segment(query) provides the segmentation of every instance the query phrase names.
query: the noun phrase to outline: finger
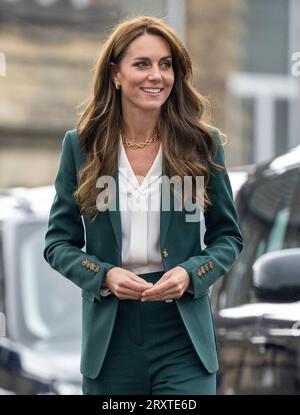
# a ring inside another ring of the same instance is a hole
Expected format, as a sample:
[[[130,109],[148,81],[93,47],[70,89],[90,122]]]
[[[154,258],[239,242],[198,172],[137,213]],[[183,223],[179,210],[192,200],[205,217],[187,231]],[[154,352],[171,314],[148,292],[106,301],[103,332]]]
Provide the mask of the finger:
[[[140,277],[135,274],[132,273],[130,276],[132,280],[145,284],[149,284],[153,285],[153,283],[149,282],[144,279]]]
[[[138,281],[145,281],[145,279],[141,278],[141,277],[134,273],[130,273],[130,277],[135,280]]]
[[[126,281],[126,285],[124,288],[129,290],[141,293],[143,291],[154,285],[145,281],[143,282],[137,282],[130,280],[127,283]]]
[[[126,300],[124,299],[140,300],[141,298],[141,293],[139,292],[134,291],[126,289],[125,289],[118,291],[118,298]]]
[[[162,277],[154,284],[157,285],[158,285],[167,280],[171,277],[171,273],[170,272],[166,272],[166,273],[162,275]]]
[[[159,296],[160,295],[171,288],[169,279],[166,281],[162,282],[159,284],[156,283],[156,284],[149,288],[144,291],[143,290],[142,296],[149,297],[147,296],[155,295]]]
[[[166,291],[160,295],[156,295],[146,296],[148,297],[141,296],[141,301],[160,301],[177,298],[178,296],[178,292],[170,291]]]
[[[170,279],[173,275],[170,271],[164,274],[163,275],[154,285],[155,286],[161,285],[162,283],[166,283],[165,282],[170,280]]]
[[[123,299],[139,299],[141,298],[141,294],[143,290],[139,287],[140,284],[138,283],[134,286],[126,284],[126,286],[124,281],[124,283],[123,284],[118,286],[116,289],[116,294]]]

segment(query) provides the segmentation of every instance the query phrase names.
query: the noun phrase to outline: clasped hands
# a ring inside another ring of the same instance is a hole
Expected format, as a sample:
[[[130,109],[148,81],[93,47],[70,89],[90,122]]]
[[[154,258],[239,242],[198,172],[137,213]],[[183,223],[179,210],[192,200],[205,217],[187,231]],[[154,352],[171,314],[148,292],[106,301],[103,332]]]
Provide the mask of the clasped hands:
[[[187,271],[182,266],[176,266],[163,274],[159,280],[154,284],[146,281],[134,273],[119,267],[112,267],[107,273],[102,285],[103,288],[107,287],[120,299],[132,299],[144,301],[160,301],[172,299],[180,299],[190,284],[190,277]]]

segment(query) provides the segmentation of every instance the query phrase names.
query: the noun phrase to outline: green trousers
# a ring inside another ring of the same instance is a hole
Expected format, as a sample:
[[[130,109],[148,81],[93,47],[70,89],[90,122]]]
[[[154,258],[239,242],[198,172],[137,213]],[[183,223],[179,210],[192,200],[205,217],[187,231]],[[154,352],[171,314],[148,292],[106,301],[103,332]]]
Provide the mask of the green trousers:
[[[98,376],[94,380],[83,375],[82,388],[84,395],[112,395],[116,394],[129,395],[191,394],[198,395],[205,394],[216,395],[216,373],[210,374],[203,365],[196,352],[183,323],[175,302],[128,300],[120,300],[114,327],[108,350]],[[163,275],[163,271],[139,274],[145,280],[155,283]]]

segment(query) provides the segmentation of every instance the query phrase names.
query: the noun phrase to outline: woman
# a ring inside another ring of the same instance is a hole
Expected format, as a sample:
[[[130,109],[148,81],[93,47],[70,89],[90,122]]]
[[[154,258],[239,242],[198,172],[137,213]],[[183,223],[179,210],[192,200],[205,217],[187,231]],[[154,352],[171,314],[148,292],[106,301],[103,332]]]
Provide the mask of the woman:
[[[224,153],[218,130],[204,123],[202,115],[207,101],[192,87],[192,65],[187,50],[172,30],[157,18],[142,16],[119,23],[104,45],[96,66],[93,93],[78,123],[76,130],[68,131],[63,139],[61,161],[55,182],[56,194],[50,213],[44,256],[51,266],[82,289],[83,305],[83,326],[81,360],[84,394],[215,394],[218,365],[215,335],[209,298],[209,289],[213,283],[231,268],[243,246],[229,180],[224,163]],[[192,211],[197,214],[188,219],[189,207],[178,196],[178,187],[165,179],[192,177]],[[206,230],[204,240],[206,248],[201,248],[200,215],[204,211]],[[204,177],[203,197],[198,197],[197,177]],[[177,201],[182,201],[180,210]]]

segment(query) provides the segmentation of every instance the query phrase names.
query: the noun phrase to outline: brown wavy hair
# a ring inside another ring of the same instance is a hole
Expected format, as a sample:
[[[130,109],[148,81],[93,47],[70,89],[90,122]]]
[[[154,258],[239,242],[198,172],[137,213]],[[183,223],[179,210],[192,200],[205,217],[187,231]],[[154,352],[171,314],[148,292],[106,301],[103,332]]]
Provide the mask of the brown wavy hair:
[[[99,191],[96,187],[96,181],[102,175],[111,176],[115,174],[118,161],[119,139],[119,134],[121,126],[121,89],[117,90],[112,79],[111,63],[119,64],[123,57],[129,44],[143,34],[158,35],[164,38],[168,43],[172,53],[174,76],[174,85],[166,102],[162,105],[157,127],[163,150],[163,164],[168,172],[169,177],[178,176],[183,180],[184,176],[193,176],[193,202],[205,209],[211,204],[207,188],[211,167],[222,169],[220,165],[216,164],[213,160],[216,143],[209,124],[203,120],[206,109],[210,120],[211,114],[211,108],[208,100],[195,90],[192,84],[192,63],[188,52],[183,43],[177,36],[173,30],[160,19],[148,16],[141,16],[118,23],[104,44],[100,55],[94,68],[93,92],[89,98],[76,126],[79,140],[82,147],[86,154],[86,161],[80,170],[78,177],[78,187],[73,194],[82,214],[95,218],[98,212],[96,201]],[[195,196],[195,176],[204,176],[204,198],[200,201]]]

